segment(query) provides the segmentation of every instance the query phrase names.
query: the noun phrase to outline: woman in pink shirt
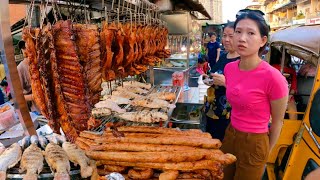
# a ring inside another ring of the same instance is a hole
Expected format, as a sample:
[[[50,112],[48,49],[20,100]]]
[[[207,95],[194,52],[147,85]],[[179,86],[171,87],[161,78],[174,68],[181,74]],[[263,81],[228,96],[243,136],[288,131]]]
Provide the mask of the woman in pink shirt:
[[[241,60],[232,62],[226,65],[224,75],[214,74],[213,76],[214,80],[222,85],[226,86],[226,96],[232,108],[231,113],[231,122],[227,129],[221,150],[227,153],[233,153],[237,158],[236,163],[225,168],[225,179],[248,180],[256,180],[261,179],[268,156],[269,152],[275,145],[281,132],[282,125],[288,99],[288,85],[286,80],[281,73],[259,57],[259,53],[264,50],[268,37],[269,29],[263,17],[259,14],[252,12],[244,13],[237,17],[235,24],[234,45],[239,55]],[[269,132],[268,125],[270,118],[272,118],[272,124]]]

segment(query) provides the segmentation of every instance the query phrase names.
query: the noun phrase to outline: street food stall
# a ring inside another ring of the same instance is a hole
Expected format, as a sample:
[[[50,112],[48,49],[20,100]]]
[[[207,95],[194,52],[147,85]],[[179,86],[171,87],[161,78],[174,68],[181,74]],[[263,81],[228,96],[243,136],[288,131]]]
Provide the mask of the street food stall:
[[[25,135],[20,141],[5,145],[0,145],[0,179],[78,179],[82,178],[101,179],[182,179],[188,178],[207,179],[223,179],[223,166],[236,162],[236,157],[231,154],[225,154],[220,150],[221,142],[198,129],[183,130],[175,128],[167,128],[178,101],[187,97],[182,92],[182,86],[173,86],[155,85],[144,81],[147,70],[152,77],[152,67],[170,55],[170,51],[166,48],[168,37],[168,27],[162,19],[156,5],[145,0],[137,1],[118,0],[106,1],[46,1],[4,0],[0,8],[0,50],[13,96],[14,106],[8,105],[1,107],[0,116],[6,113],[14,120],[9,126],[19,123]],[[34,123],[25,100],[15,60],[8,18],[9,3],[22,3],[28,5],[28,11],[22,31],[22,40],[26,42],[25,56],[28,60],[33,100],[47,124],[40,127]],[[38,17],[39,26],[33,26],[31,21]],[[33,15],[36,8],[40,17]]]

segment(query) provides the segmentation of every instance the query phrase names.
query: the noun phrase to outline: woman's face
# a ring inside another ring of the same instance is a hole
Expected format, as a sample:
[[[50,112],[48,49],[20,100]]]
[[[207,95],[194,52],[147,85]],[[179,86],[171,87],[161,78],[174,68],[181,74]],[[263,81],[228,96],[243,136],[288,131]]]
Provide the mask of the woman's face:
[[[236,51],[234,49],[233,43],[234,29],[230,27],[226,27],[224,30],[222,40],[222,42],[225,48],[228,52],[232,52]]]
[[[244,56],[244,57],[253,55],[258,54],[260,48],[264,46],[264,45],[267,41],[267,37],[266,36],[262,37],[260,33],[259,28],[256,22],[250,19],[244,19],[239,21],[235,29],[234,36],[234,47],[240,56]]]
[[[216,36],[215,35],[211,35],[210,39],[212,40],[210,41],[214,41],[212,42],[216,41]]]

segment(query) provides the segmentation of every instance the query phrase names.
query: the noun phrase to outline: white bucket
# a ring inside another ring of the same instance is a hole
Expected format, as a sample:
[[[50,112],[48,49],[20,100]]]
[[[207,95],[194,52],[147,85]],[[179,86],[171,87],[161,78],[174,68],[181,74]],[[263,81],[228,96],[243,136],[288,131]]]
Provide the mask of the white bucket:
[[[204,83],[202,79],[203,79],[203,75],[200,75],[198,79],[198,83],[199,95],[199,100],[203,100],[205,95],[207,94],[207,89],[211,86],[209,86],[205,84]]]

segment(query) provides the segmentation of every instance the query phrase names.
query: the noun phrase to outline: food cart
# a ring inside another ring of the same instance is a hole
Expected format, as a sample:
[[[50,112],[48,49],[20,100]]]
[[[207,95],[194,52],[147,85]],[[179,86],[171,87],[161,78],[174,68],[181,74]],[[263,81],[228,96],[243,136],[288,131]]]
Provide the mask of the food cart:
[[[221,145],[220,141],[212,138],[209,134],[196,130],[181,131],[181,130],[162,127],[169,121],[181,93],[181,87],[161,86],[131,80],[124,81],[124,77],[142,76],[151,67],[167,55],[165,47],[167,39],[167,24],[161,20],[156,6],[148,1],[91,1],[86,2],[54,1],[42,1],[4,0],[0,8],[0,50],[14,99],[14,106],[26,135],[19,144],[14,142],[9,148],[0,147],[0,164],[6,168],[1,169],[0,178],[13,179],[31,178],[36,179],[75,178],[109,179],[113,172],[121,173],[124,177],[132,179],[170,177],[211,178],[223,179],[223,166],[234,162],[236,158],[230,154],[225,154],[218,149]],[[8,17],[8,3],[24,3],[30,5],[22,33],[22,37],[25,42],[30,71],[34,100],[53,131],[58,134],[50,138],[37,132],[25,101],[15,61]],[[30,26],[33,10],[40,5],[40,28]],[[54,20],[51,26],[48,14],[52,13]],[[37,165],[38,171],[30,170]],[[90,18],[92,14],[96,14],[95,19]],[[111,141],[105,145],[106,139]]]

